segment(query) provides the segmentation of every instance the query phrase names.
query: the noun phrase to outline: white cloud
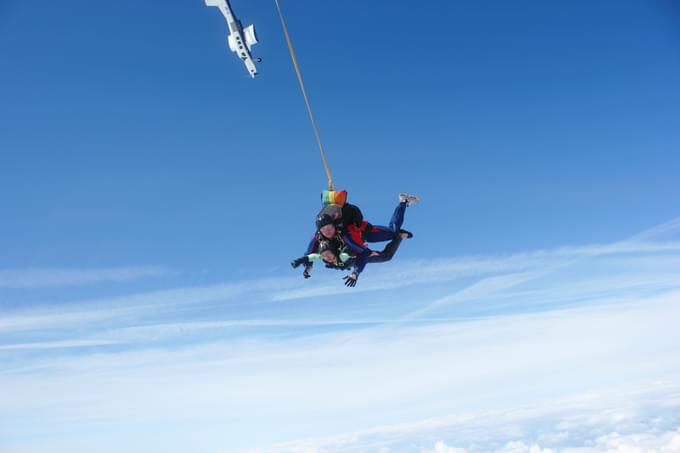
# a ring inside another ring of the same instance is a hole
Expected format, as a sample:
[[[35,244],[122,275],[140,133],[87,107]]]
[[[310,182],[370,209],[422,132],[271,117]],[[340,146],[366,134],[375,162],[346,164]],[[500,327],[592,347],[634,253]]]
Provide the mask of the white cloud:
[[[442,441],[438,441],[432,450],[424,450],[423,453],[467,453],[467,450],[463,448],[449,447],[446,443]]]
[[[664,395],[680,393],[680,386],[676,384],[642,386],[635,390],[612,389],[594,394],[575,395],[568,399],[545,401],[541,407],[528,407],[516,410],[444,417],[413,423],[373,428],[365,431],[345,434],[336,438],[316,439],[274,445],[269,449],[258,450],[265,452],[273,451],[293,452],[303,446],[311,451],[337,452],[352,451],[366,451],[366,445],[376,446],[380,445],[393,451],[413,451],[413,446],[427,442],[429,438],[436,437],[456,440],[440,440],[418,449],[423,453],[668,453],[680,453],[680,404],[665,408]],[[624,407],[625,417],[603,417],[596,422],[588,417],[589,413],[604,411],[614,414]],[[560,420],[566,418],[574,419],[569,433],[559,430]],[[353,442],[338,443],[339,438],[353,439]],[[649,411],[662,414],[654,417]]]
[[[108,346],[118,344],[120,343],[118,342],[107,340],[74,340],[70,341],[37,342],[26,343],[8,344],[0,345],[0,351],[20,350],[39,349],[54,349],[90,347],[97,346]]]
[[[558,453],[680,453],[680,428],[670,431],[642,431],[624,434],[613,432],[598,437],[594,439],[583,442],[584,446],[568,446],[558,451]]]
[[[595,448],[604,452],[637,453],[668,452],[680,453],[680,429],[671,432],[661,433],[646,432],[623,435],[615,432],[600,437],[595,440]]]
[[[119,323],[129,323],[131,319],[139,319],[146,314],[158,314],[160,309],[165,315],[173,310],[180,310],[187,306],[196,306],[200,304],[221,302],[239,297],[252,296],[261,292],[272,291],[295,283],[290,279],[260,279],[262,280],[153,291],[119,297],[88,300],[62,304],[55,308],[51,305],[20,311],[0,319],[0,331],[6,332],[49,329],[64,329],[104,324],[110,326]]]
[[[547,448],[545,449],[536,444],[527,445],[522,441],[509,441],[505,446],[501,448],[496,450],[495,453],[553,453],[553,450]]]
[[[163,276],[172,273],[168,269],[150,266],[138,267],[111,268],[99,269],[46,269],[42,268],[26,269],[8,269],[0,270],[0,288],[23,289],[89,285],[105,283],[121,283],[146,278]]]

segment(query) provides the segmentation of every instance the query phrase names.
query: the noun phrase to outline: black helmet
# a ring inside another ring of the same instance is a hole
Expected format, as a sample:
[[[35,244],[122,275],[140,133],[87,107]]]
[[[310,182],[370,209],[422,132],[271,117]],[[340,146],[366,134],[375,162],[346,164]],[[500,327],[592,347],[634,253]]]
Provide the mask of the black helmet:
[[[323,227],[330,224],[334,224],[334,220],[331,216],[331,215],[325,213],[321,213],[323,214],[318,215],[316,221],[316,223],[317,229],[321,229]]]

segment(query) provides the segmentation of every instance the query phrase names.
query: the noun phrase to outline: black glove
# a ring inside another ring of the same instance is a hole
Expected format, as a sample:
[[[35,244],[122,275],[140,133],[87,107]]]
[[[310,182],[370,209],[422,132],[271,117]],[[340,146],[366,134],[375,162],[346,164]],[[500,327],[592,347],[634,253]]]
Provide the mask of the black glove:
[[[304,270],[303,273],[303,277],[306,279],[310,278],[311,276],[312,265],[306,265]]]
[[[298,267],[302,264],[304,264],[307,262],[307,258],[308,257],[304,256],[302,257],[301,257],[292,261],[291,260],[291,265],[293,268],[297,268]]]
[[[357,284],[358,275],[355,271],[353,273],[344,277],[345,285],[349,287],[353,287]]]

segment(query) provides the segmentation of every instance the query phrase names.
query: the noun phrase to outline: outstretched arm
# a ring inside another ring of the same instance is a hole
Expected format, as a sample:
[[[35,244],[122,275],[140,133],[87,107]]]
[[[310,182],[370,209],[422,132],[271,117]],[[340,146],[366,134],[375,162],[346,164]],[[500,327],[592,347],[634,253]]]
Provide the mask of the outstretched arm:
[[[311,260],[309,255],[305,255],[292,261],[291,262],[292,267],[295,268],[299,267],[300,265],[304,265],[303,277],[306,279],[311,277],[311,272],[313,268],[313,261]]]
[[[368,249],[367,248],[364,252],[356,256],[355,262],[354,265],[354,271],[357,275],[361,273],[364,269],[368,261],[368,259],[372,252]]]
[[[297,268],[301,265],[306,265],[304,266],[312,265],[312,263],[307,255],[302,256],[302,257],[295,259],[291,261],[291,265],[293,268]]]
[[[318,256],[317,252],[319,247],[318,234],[315,232],[312,236],[308,245],[305,255],[292,261],[291,264],[295,269],[304,263],[305,269],[302,275],[306,278],[309,278],[311,275],[311,271],[313,267],[313,261],[316,260],[312,257]]]
[[[291,264],[295,269],[301,265],[304,265],[304,269],[303,274],[304,278],[310,278],[313,267],[313,261],[317,261],[320,260],[320,256],[317,252],[319,248],[319,243],[318,234],[316,231],[312,236],[308,245],[305,255],[292,261]]]

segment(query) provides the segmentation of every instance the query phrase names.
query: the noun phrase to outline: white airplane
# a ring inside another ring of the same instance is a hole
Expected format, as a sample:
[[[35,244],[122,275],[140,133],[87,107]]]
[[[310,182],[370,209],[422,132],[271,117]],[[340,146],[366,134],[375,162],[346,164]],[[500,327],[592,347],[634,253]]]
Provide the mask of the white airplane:
[[[227,39],[230,50],[236,53],[246,66],[250,74],[253,78],[258,74],[251,53],[251,47],[258,42],[253,24],[243,28],[241,23],[234,15],[228,0],[205,0],[206,6],[214,6],[220,9],[227,22],[230,34]],[[257,62],[262,61],[258,57]]]

